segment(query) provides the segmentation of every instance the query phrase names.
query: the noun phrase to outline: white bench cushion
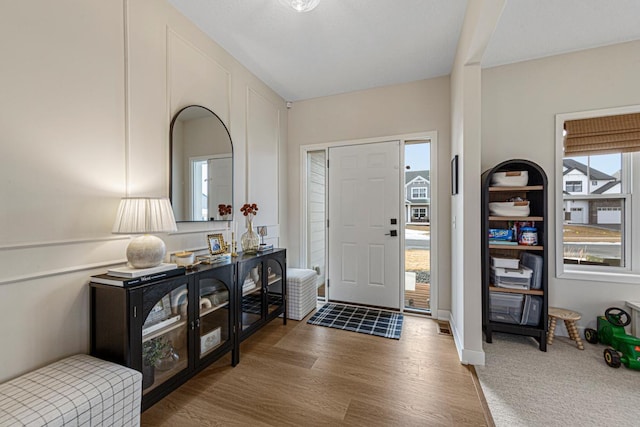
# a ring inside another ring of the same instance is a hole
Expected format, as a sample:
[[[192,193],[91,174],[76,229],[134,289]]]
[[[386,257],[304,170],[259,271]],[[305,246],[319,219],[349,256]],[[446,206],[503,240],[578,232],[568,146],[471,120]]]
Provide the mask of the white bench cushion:
[[[19,377],[0,385],[0,426],[138,426],[140,422],[141,389],[142,375],[138,371],[86,355],[82,354],[69,357]]]

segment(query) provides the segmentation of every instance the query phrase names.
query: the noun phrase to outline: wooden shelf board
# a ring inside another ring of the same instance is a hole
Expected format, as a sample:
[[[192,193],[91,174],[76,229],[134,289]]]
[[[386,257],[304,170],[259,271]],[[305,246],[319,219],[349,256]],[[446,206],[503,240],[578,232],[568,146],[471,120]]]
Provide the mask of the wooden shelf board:
[[[261,290],[262,288],[262,286],[260,285],[256,285],[255,287],[245,291],[243,289],[243,294],[241,295],[245,296],[256,292]]]
[[[268,285],[271,285],[281,280],[282,278],[282,276],[276,275],[276,276],[268,278]]]
[[[531,290],[514,289],[498,287],[491,285],[490,284],[489,290],[493,292],[515,293],[516,294],[539,295],[541,296],[545,294],[543,290]]]
[[[544,221],[544,218],[541,216],[515,217],[517,216],[489,216],[489,220],[492,221],[537,221],[539,222]]]
[[[541,251],[545,248],[542,246],[518,245],[495,244],[490,244],[488,249],[502,249],[523,250],[530,250]]]
[[[208,314],[220,309],[229,305],[228,301],[224,303],[219,305],[203,309],[201,307],[200,313],[200,317],[202,317]]]
[[[533,186],[521,186],[513,187],[495,186],[489,187],[489,191],[492,192],[502,192],[525,191],[531,191],[542,190],[545,188],[541,185],[535,185]]]
[[[179,321],[166,327],[157,330],[142,336],[142,342],[145,342],[157,337],[161,336],[171,331],[182,327],[186,327],[187,321]]]

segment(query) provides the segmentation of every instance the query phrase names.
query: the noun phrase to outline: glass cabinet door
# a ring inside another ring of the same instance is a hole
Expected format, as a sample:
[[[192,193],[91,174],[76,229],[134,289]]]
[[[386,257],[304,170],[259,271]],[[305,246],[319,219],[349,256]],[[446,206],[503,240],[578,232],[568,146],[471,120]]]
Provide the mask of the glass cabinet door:
[[[268,313],[271,313],[283,306],[284,302],[283,293],[283,281],[282,266],[276,259],[269,259],[267,262],[267,305]]]
[[[198,280],[199,286],[199,357],[202,358],[211,353],[229,340],[230,322],[230,291],[229,286],[219,279],[213,278],[203,278]]]
[[[189,358],[188,349],[188,287],[186,281],[169,282],[166,286],[150,287],[144,290],[143,303],[145,319],[142,329],[142,352],[143,394],[147,393],[160,385],[187,367]]]
[[[244,271],[244,277],[241,277],[242,295],[240,320],[241,330],[245,330],[257,322],[261,321],[262,313],[262,262],[248,265]]]

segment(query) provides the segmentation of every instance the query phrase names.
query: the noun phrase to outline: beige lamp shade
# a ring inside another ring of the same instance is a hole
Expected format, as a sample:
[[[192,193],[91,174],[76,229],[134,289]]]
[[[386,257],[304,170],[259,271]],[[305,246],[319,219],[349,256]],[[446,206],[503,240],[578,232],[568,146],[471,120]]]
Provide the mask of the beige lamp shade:
[[[177,227],[169,198],[153,198],[144,197],[140,198],[123,198],[120,203],[112,231],[115,234],[146,234],[132,240],[127,249],[127,261],[133,268],[144,268],[155,267],[161,263],[166,253],[166,247],[163,241],[155,236],[147,235],[151,233],[161,233],[177,231]]]

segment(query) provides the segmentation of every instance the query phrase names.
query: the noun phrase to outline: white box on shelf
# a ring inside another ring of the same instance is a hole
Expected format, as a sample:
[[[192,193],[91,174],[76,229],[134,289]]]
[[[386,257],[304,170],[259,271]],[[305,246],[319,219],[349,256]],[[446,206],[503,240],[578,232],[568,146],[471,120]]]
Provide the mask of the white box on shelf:
[[[220,343],[221,339],[221,327],[217,327],[211,331],[201,337],[200,342],[200,353],[203,354],[215,347]]]
[[[519,268],[519,259],[515,258],[499,257],[491,256],[491,262],[492,266],[496,267],[512,269],[516,269]]]

